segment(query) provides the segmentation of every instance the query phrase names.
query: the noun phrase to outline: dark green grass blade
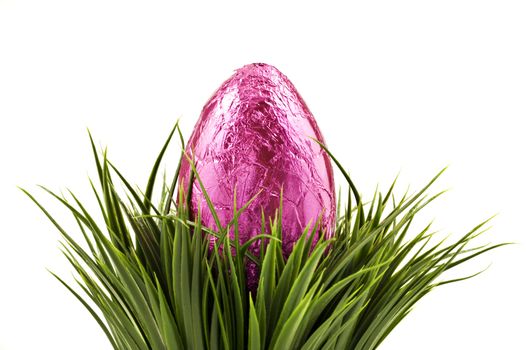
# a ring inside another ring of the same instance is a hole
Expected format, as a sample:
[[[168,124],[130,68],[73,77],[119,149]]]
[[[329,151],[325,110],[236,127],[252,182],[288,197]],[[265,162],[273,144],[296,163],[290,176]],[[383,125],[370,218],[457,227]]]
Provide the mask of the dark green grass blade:
[[[178,120],[175,125],[172,129],[155,162],[150,175],[146,188],[144,196],[145,200],[144,201],[144,206],[148,208],[151,207],[151,203],[153,190],[158,170],[164,155],[173,135],[178,128]]]

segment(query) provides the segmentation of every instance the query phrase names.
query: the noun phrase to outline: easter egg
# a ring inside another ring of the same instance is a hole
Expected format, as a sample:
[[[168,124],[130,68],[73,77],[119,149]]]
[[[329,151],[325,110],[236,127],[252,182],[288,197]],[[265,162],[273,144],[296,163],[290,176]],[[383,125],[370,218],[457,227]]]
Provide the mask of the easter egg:
[[[205,105],[186,146],[186,153],[192,157],[198,174],[219,218],[222,227],[226,227],[233,217],[234,207],[234,190],[238,209],[246,203],[261,190],[259,194],[238,219],[239,239],[242,244],[252,237],[261,233],[261,218],[263,210],[267,223],[274,218],[280,204],[280,196],[282,190],[282,246],[285,257],[289,255],[295,243],[309,223],[313,226],[317,219],[321,217],[321,228],[326,236],[333,235],[335,216],[335,197],[333,173],[329,156],[311,137],[325,144],[319,127],[304,101],[287,77],[271,65],[257,63],[247,65],[239,69],[220,86]],[[208,207],[200,185],[195,180],[191,191],[190,210],[195,216],[200,205],[202,225],[217,230],[214,218]],[[180,168],[179,185],[187,187],[192,169],[188,161],[184,158]],[[260,246],[256,243],[249,248],[253,253],[258,254]],[[229,236],[234,240],[234,233],[232,229]],[[211,245],[215,241],[212,236]]]

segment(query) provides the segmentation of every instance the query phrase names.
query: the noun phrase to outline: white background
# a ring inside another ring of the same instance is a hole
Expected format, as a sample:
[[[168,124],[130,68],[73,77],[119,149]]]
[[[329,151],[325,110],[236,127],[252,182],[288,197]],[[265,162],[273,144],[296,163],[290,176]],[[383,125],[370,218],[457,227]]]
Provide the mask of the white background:
[[[110,349],[104,335],[82,306],[46,272],[47,267],[71,280],[71,269],[59,252],[58,233],[15,186],[30,188],[63,222],[71,223],[65,212],[34,186],[42,183],[57,191],[70,188],[94,206],[86,176],[94,175],[86,128],[92,131],[98,144],[109,147],[109,155],[135,183],[145,186],[147,172],[168,131],[179,116],[187,138],[207,97],[238,67],[255,61],[274,64],[291,79],[311,108],[332,151],[346,165],[365,196],[370,196],[377,183],[384,189],[400,171],[400,194],[409,183],[414,190],[446,165],[451,166],[435,188],[451,190],[426,212],[440,234],[457,236],[492,214],[499,214],[481,243],[511,241],[520,243],[497,251],[455,271],[457,277],[492,265],[484,274],[470,281],[437,289],[424,299],[381,346],[381,350],[414,349],[526,349],[526,306],[525,191],[526,43],[526,9],[523,1],[355,1],[345,6],[329,2],[305,3],[207,3],[183,6],[173,1],[30,1],[0,0],[0,214],[0,349]],[[177,158],[174,150],[167,166],[174,166]]]

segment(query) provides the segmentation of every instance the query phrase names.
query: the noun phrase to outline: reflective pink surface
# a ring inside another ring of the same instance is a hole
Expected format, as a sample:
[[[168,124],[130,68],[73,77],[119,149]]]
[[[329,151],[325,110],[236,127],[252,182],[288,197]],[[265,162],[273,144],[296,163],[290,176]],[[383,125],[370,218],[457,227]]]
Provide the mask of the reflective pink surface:
[[[279,206],[280,191],[283,185],[283,221],[282,230],[284,255],[289,255],[295,242],[310,221],[314,222],[321,213],[322,225],[327,235],[332,235],[335,217],[335,199],[333,175],[329,157],[310,137],[323,141],[322,135],[313,116],[291,82],[273,66],[262,64],[251,64],[238,69],[233,76],[223,83],[206,104],[187,144],[187,153],[193,154],[199,175],[215,207],[222,225],[226,226],[233,216],[234,189],[237,185],[237,208],[241,207],[261,189],[264,190],[238,219],[241,244],[260,232],[262,207],[267,219],[274,216]],[[216,225],[199,186],[195,180],[192,192],[191,209],[194,215],[200,202],[203,225],[216,229]],[[257,283],[255,266],[248,265],[248,282],[251,290]],[[191,169],[188,162],[184,161],[181,168],[180,179],[187,183]],[[255,254],[259,254],[259,246],[253,245],[250,250]]]

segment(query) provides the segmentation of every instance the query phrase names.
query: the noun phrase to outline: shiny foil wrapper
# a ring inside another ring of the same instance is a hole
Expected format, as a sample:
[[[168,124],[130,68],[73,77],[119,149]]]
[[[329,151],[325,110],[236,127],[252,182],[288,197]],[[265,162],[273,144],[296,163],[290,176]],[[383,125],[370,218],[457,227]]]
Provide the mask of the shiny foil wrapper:
[[[321,215],[321,226],[327,237],[333,235],[335,216],[335,195],[333,174],[329,157],[311,137],[324,143],[322,135],[312,114],[295,88],[285,75],[272,66],[258,63],[244,66],[220,86],[204,107],[187,145],[186,151],[194,160],[197,171],[224,227],[230,222],[233,216],[234,190],[236,190],[236,201],[238,210],[262,189],[262,191],[239,218],[239,237],[242,244],[252,237],[261,233],[261,221],[262,209],[266,218],[266,233],[270,233],[268,222],[275,217],[280,204],[280,193],[283,188],[282,235],[283,252],[286,258],[308,224],[313,225]],[[218,229],[198,183],[194,181],[191,196],[191,211],[195,216],[200,205],[202,224],[213,229]],[[257,287],[258,272],[255,265],[250,260],[247,264],[247,278],[250,291]],[[187,188],[191,169],[187,160],[182,161],[179,183]],[[250,251],[259,256],[259,240],[250,247]],[[229,236],[234,239],[233,228]],[[211,237],[211,245],[216,237]]]

